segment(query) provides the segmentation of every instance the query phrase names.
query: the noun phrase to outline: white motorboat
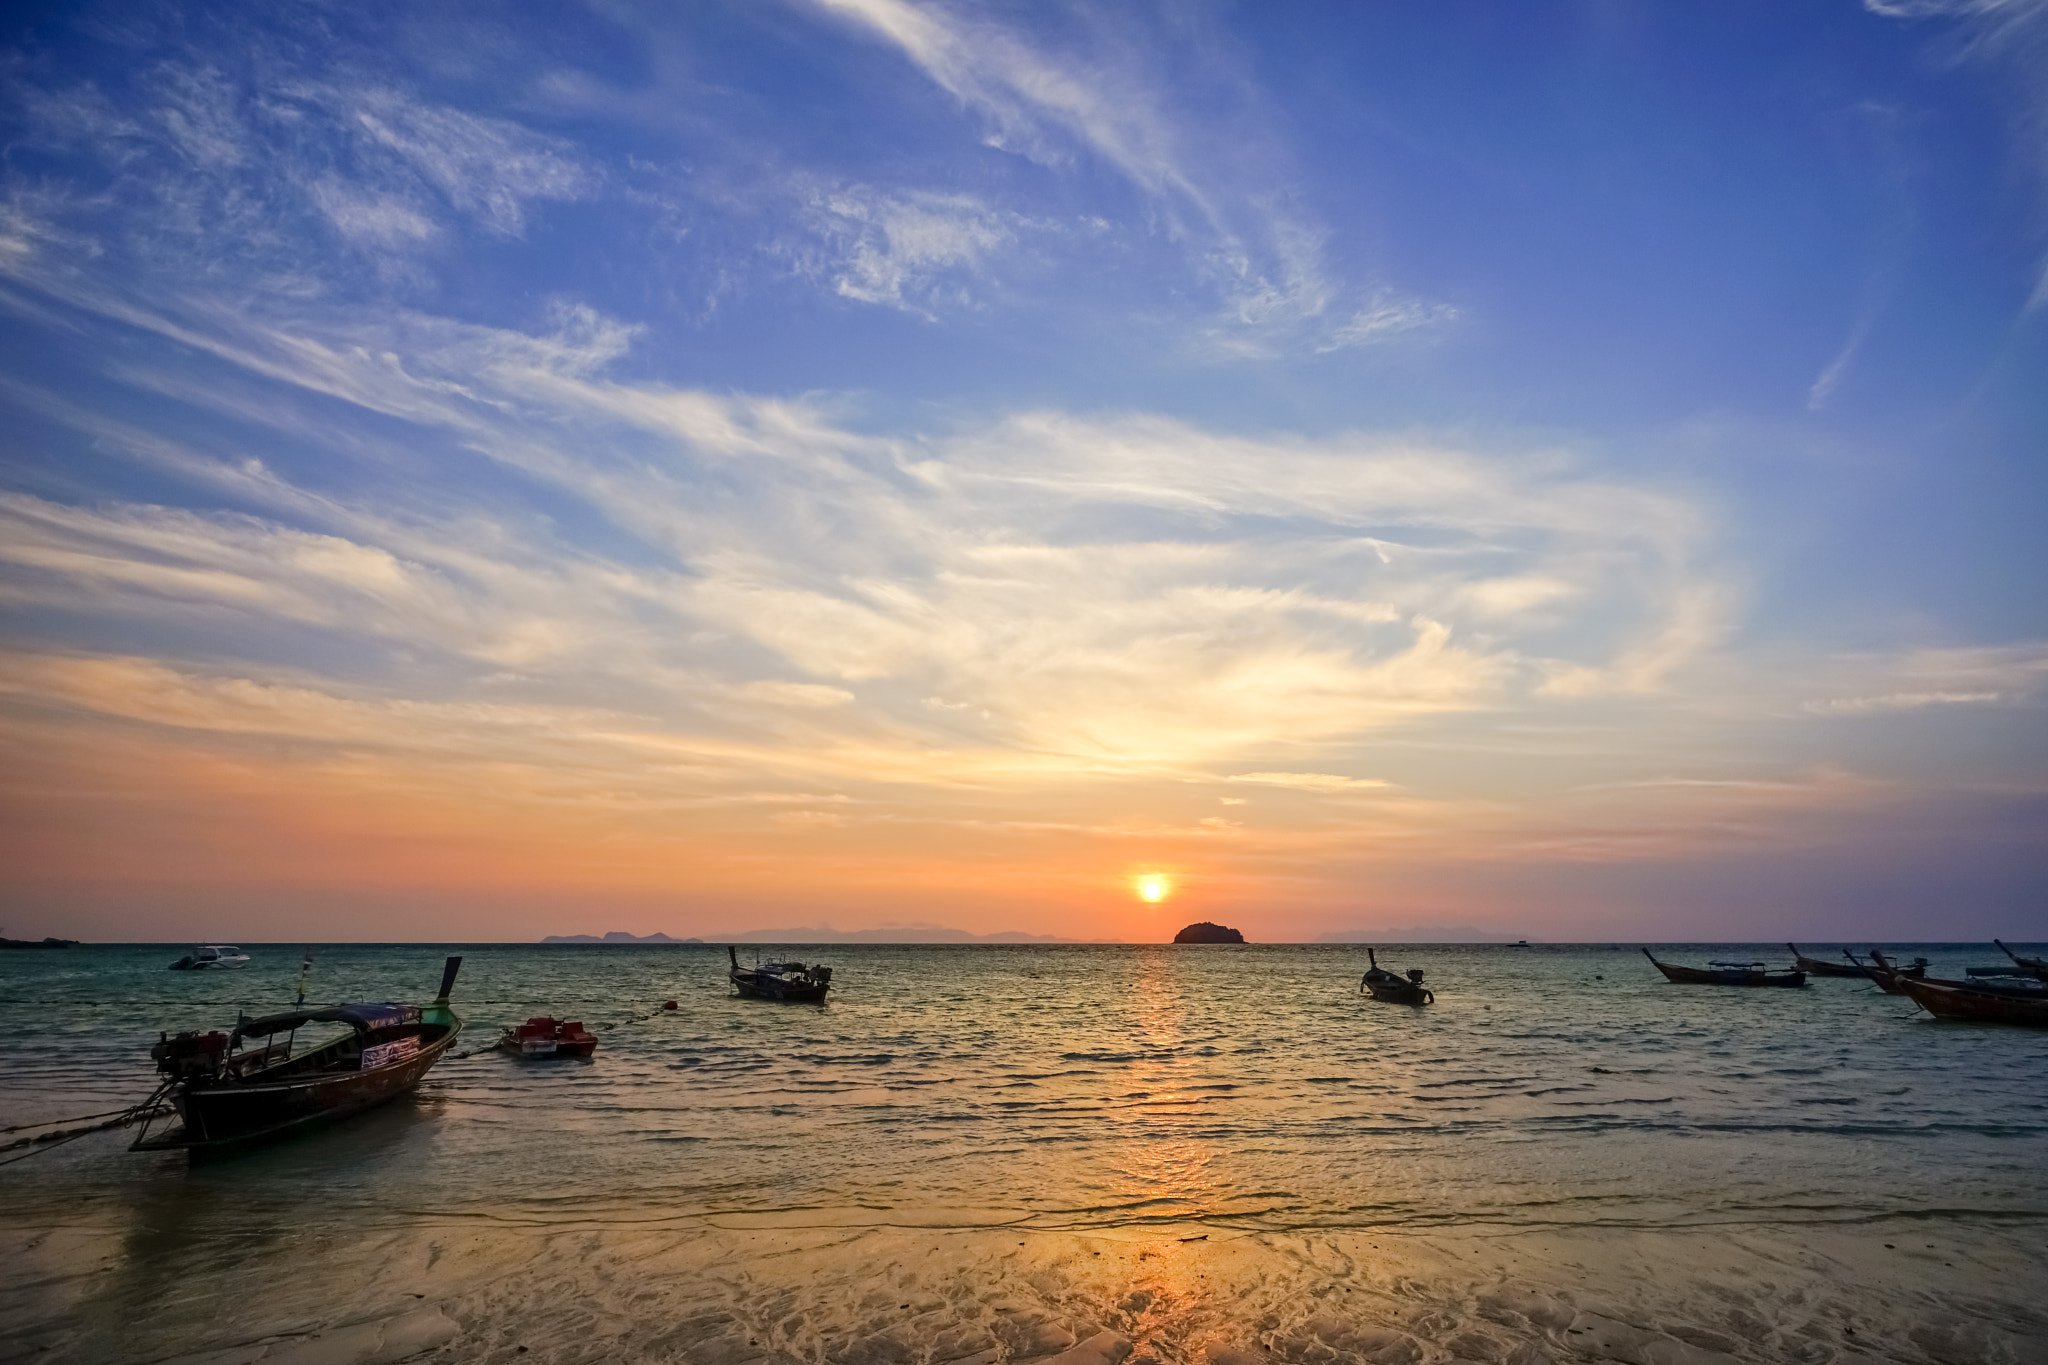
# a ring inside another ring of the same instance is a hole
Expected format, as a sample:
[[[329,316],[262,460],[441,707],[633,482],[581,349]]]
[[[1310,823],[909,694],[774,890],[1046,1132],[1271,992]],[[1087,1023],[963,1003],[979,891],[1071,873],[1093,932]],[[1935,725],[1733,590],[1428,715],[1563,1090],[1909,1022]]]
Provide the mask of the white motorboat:
[[[236,945],[196,945],[192,951],[170,965],[175,970],[222,969],[241,969],[248,965],[250,958]]]

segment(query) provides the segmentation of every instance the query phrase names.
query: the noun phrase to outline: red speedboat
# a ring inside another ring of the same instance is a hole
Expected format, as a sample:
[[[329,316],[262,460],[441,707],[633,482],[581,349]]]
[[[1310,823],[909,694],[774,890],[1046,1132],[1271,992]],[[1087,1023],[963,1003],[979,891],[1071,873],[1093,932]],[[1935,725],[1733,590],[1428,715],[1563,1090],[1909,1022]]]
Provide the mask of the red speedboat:
[[[586,1030],[580,1021],[559,1021],[551,1017],[532,1017],[525,1024],[504,1028],[498,1045],[504,1050],[528,1057],[590,1057],[598,1044],[597,1038]]]

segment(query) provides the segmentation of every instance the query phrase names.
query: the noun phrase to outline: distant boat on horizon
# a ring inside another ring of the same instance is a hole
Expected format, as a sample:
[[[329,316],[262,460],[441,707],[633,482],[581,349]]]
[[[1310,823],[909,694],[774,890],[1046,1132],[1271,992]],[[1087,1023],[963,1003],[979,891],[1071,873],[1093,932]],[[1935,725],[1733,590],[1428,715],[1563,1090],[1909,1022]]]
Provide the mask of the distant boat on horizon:
[[[251,960],[238,946],[214,944],[195,946],[190,952],[168,966],[173,970],[235,970],[245,968]]]

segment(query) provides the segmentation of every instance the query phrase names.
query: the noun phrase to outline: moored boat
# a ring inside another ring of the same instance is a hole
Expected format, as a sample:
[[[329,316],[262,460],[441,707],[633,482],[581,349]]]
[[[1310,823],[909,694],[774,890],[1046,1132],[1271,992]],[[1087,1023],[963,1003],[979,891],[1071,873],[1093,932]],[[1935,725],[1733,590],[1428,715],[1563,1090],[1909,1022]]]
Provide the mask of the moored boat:
[[[831,967],[814,964],[807,966],[799,961],[760,963],[750,969],[740,967],[735,947],[728,946],[731,963],[729,981],[744,996],[793,1002],[823,1002],[828,994],[833,973]]]
[[[2000,940],[1994,939],[1994,943],[2011,958],[2017,966],[2039,979],[2048,981],[2048,959],[2017,954]]]
[[[174,970],[231,970],[245,968],[251,960],[238,946],[210,944],[197,946],[169,966]]]
[[[1805,972],[1797,969],[1773,971],[1760,962],[1710,962],[1705,969],[1666,963],[1658,959],[1645,947],[1644,954],[1670,982],[1680,984],[1700,984],[1751,987],[1804,987],[1807,979]]]
[[[426,1006],[392,1003],[358,1003],[291,1011],[237,1022],[232,1032],[165,1034],[150,1051],[165,1079],[163,1090],[183,1123],[153,1137],[146,1126],[130,1150],[188,1149],[194,1158],[289,1134],[382,1104],[412,1089],[457,1040],[463,1024],[448,1003],[462,957],[447,958],[438,998]],[[319,1022],[345,1025],[349,1031],[294,1055],[297,1030]]]
[[[1793,954],[1795,968],[1813,976],[1819,976],[1868,979],[1869,973],[1862,967],[1851,961],[1837,962],[1806,957],[1795,944],[1788,942],[1787,946]]]
[[[1928,963],[1924,957],[1916,957],[1911,964],[1900,965],[1887,958],[1880,950],[1873,948],[1870,953],[1871,962],[1865,968],[1871,978],[1886,994],[1905,994],[1902,981],[1924,979]]]
[[[2033,1027],[2048,1027],[2048,990],[2038,986],[1986,986],[1974,983],[1929,978],[1901,980],[1902,992],[1933,1016],[1946,1020],[2002,1023]]]
[[[1374,950],[1368,947],[1370,968],[1361,979],[1360,991],[1371,995],[1374,1000],[1415,1005],[1434,1004],[1434,994],[1423,985],[1424,973],[1421,969],[1412,969],[1404,976],[1378,967]]]
[[[598,1039],[586,1030],[580,1021],[560,1021],[548,1016],[532,1017],[522,1025],[509,1026],[502,1030],[498,1046],[502,1049],[525,1057],[591,1057],[597,1045]]]

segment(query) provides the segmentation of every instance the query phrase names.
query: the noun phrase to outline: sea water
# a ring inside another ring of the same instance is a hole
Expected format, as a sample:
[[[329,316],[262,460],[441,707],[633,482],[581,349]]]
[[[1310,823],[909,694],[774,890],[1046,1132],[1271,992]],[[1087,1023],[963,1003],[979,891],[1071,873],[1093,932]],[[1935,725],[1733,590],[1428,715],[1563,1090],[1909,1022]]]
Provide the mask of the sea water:
[[[133,1131],[95,1133],[0,1169],[0,1359],[46,1361],[1026,1361],[1643,1361],[2048,1361],[2048,1033],[1936,1022],[1859,980],[1816,979],[1802,991],[1669,986],[1633,947],[1412,946],[1382,949],[1384,966],[1426,968],[1433,1006],[1383,1005],[1358,993],[1365,952],[1350,946],[802,946],[743,951],[832,965],[830,1003],[792,1006],[734,996],[723,946],[313,945],[312,1001],[426,999],[447,953],[466,959],[453,997],[469,1031],[413,1097],[314,1133],[213,1164],[126,1150]],[[149,1094],[158,1031],[216,1027],[290,1005],[303,944],[254,948],[243,972],[169,972],[170,947],[98,947],[0,954],[0,1091],[7,1126],[109,1110]],[[499,1027],[539,1013],[583,1020],[602,1040],[591,1061],[521,1059],[487,1049]],[[1992,948],[1897,945],[1951,972],[2000,960]],[[1667,960],[1774,957],[1769,944],[1661,947]]]

